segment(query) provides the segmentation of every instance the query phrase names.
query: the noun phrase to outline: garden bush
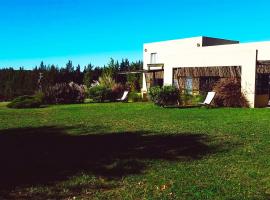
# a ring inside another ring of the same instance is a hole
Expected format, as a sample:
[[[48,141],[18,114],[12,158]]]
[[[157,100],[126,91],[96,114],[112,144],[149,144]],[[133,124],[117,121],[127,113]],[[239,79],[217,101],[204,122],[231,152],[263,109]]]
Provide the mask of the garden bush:
[[[117,99],[121,98],[125,90],[125,88],[122,84],[118,83],[114,84],[116,85],[113,85],[111,93],[111,98],[109,98],[113,101]]]
[[[83,103],[85,98],[85,89],[84,87],[72,82],[68,84],[66,83],[60,83],[50,87],[45,91],[45,99],[46,103],[51,104],[66,104],[79,103]]]
[[[44,104],[45,102],[45,94],[43,92],[37,91],[39,92],[36,92],[34,96],[36,99]]]
[[[192,105],[198,105],[198,104],[203,102],[205,100],[206,96],[204,95],[197,94],[199,95],[194,95],[192,99]]]
[[[127,84],[129,85],[130,91],[140,91],[140,90],[142,87],[142,74],[128,74],[127,77]]]
[[[157,102],[157,101],[159,97],[159,95],[161,91],[161,87],[157,86],[153,86],[155,87],[151,87],[149,90],[149,93],[148,93],[150,97],[151,101],[156,102]]]
[[[164,107],[164,106],[179,105],[180,99],[180,94],[179,89],[173,86],[164,86],[160,88],[158,87],[154,87],[150,88],[149,94],[151,98],[152,101],[157,105]]]
[[[141,93],[134,92],[130,92],[132,93],[129,93],[128,100],[130,102],[141,102],[142,100],[142,98]]]
[[[216,95],[213,101],[213,105],[217,107],[249,107],[248,101],[247,100],[244,95],[241,91],[241,83],[239,79],[236,79],[231,78],[227,79],[222,79],[216,83],[213,89],[214,92],[216,92]]]
[[[99,79],[99,81],[100,85],[105,87],[108,88],[112,88],[116,83],[111,74],[105,74],[107,73],[103,74],[102,75]]]
[[[113,99],[112,94],[112,90],[104,86],[94,86],[89,89],[89,96],[94,102],[98,102],[111,101]]]
[[[181,105],[184,106],[188,106],[192,105],[193,101],[192,103],[193,97],[193,95],[186,92],[185,92],[179,96],[181,96]]]
[[[193,95],[186,93],[180,95],[181,97],[181,102],[180,102],[182,106],[195,106],[204,101],[205,97],[205,96],[197,94],[198,95]]]
[[[7,107],[11,108],[15,108],[19,109],[24,108],[39,108],[42,104],[43,103],[41,97],[39,96],[33,96],[26,95],[22,96],[15,98],[12,102],[7,105]]]

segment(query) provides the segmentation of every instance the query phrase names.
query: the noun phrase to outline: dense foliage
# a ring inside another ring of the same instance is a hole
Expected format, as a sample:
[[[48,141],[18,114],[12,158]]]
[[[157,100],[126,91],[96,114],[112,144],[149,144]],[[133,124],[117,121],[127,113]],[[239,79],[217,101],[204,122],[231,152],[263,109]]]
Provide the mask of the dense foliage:
[[[163,106],[179,105],[180,99],[180,90],[173,86],[164,86],[162,87],[154,87],[150,88],[149,93],[151,99],[156,105]]]
[[[140,74],[135,76],[135,78],[131,75],[121,75],[117,72],[124,71],[129,71],[142,69],[142,63],[141,61],[129,63],[128,59],[123,59],[120,63],[111,59],[109,63],[102,67],[94,66],[90,64],[86,66],[82,70],[80,65],[74,66],[70,60],[65,67],[59,67],[55,65],[45,65],[43,62],[32,70],[26,70],[22,68],[16,70],[12,68],[0,69],[0,101],[8,101],[13,99],[19,96],[28,95],[34,95],[37,90],[41,89],[44,91],[53,86],[57,84],[74,82],[80,85],[83,84],[90,87],[94,80],[98,80],[102,77],[109,75],[116,83],[127,84],[131,85],[134,90],[140,89],[141,78]]]
[[[41,106],[43,102],[41,101],[43,100],[38,97],[39,96],[35,96],[23,95],[25,96],[21,96],[14,99],[11,103],[7,104],[7,107],[12,108],[20,109],[23,108],[39,108]]]
[[[101,85],[101,84],[90,88],[88,91],[88,97],[94,101],[95,102],[113,102],[122,97],[125,90],[125,88],[122,84],[118,83],[115,83],[115,84],[110,87],[109,87],[106,85]]]
[[[216,95],[214,99],[213,104],[218,107],[249,107],[249,105],[247,99],[246,99],[244,94],[241,91],[241,84],[240,80],[231,78],[227,79],[222,79],[216,83],[213,89],[216,93]]]
[[[49,104],[64,104],[77,103],[81,103],[84,101],[85,97],[85,91],[84,87],[73,82],[72,82],[68,84],[66,83],[59,83],[47,88],[45,92],[45,102]]]
[[[122,84],[118,83],[116,83],[116,84],[112,86],[111,91],[112,89],[112,95],[111,93],[112,99],[120,99],[122,97],[125,90],[125,88]]]
[[[180,95],[181,97],[181,102],[180,102],[182,106],[196,106],[200,103],[204,101],[205,97],[204,95],[198,95],[200,94],[194,95],[193,95],[186,93],[184,93]]]
[[[141,93],[134,92],[130,92],[132,93],[129,93],[128,100],[130,102],[139,102],[143,101]]]
[[[155,87],[151,87],[149,90],[149,93],[148,93],[150,97],[151,101],[156,102],[158,101],[158,98],[161,91],[161,87],[157,86],[153,86]]]
[[[111,89],[104,86],[94,86],[96,87],[91,87],[89,90],[89,96],[94,102],[98,102],[111,101],[112,99],[112,91]]]

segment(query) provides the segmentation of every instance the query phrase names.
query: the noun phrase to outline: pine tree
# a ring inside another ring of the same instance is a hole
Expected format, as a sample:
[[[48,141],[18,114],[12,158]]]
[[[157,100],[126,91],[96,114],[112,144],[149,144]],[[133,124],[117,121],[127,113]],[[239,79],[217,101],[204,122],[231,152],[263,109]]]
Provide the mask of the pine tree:
[[[88,88],[90,87],[93,80],[93,67],[91,63],[87,65],[84,70],[83,84],[87,86]]]

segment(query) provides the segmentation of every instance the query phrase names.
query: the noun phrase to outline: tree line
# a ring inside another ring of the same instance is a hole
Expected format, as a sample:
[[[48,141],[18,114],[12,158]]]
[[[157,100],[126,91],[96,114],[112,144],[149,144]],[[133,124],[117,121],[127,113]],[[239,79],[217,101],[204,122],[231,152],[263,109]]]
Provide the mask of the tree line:
[[[124,85],[129,84],[133,90],[139,90],[141,83],[142,79],[141,74],[134,74],[122,75],[118,72],[140,70],[144,67],[142,61],[131,62],[127,59],[122,59],[121,62],[113,59],[110,59],[109,63],[103,67],[95,66],[89,64],[83,68],[79,65],[75,66],[73,65],[72,61],[68,61],[65,67],[59,67],[55,65],[46,65],[42,62],[32,70],[26,70],[22,67],[17,70],[12,68],[8,68],[0,69],[0,101],[8,101],[16,97],[24,95],[31,95],[40,89],[45,90],[45,89],[58,83],[66,83],[73,82],[85,85],[89,88],[94,81],[98,81],[104,74],[111,76],[116,82]]]

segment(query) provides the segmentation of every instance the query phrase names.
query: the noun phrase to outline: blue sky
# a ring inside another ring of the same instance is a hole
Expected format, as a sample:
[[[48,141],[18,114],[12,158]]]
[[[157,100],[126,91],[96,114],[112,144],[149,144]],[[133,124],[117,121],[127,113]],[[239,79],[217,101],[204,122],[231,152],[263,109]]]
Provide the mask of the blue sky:
[[[239,40],[243,42],[252,41],[270,40],[270,28],[268,24],[270,17],[269,6],[270,0],[143,0],[0,0],[0,67],[14,67],[25,66],[25,68],[31,68],[44,60],[46,64],[55,64],[62,66],[71,58],[75,64],[85,65],[90,62],[95,65],[102,65],[108,62],[110,56],[117,59],[126,58],[133,60],[142,59],[142,44],[148,42],[181,38],[204,35],[209,36]]]

